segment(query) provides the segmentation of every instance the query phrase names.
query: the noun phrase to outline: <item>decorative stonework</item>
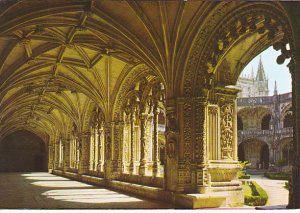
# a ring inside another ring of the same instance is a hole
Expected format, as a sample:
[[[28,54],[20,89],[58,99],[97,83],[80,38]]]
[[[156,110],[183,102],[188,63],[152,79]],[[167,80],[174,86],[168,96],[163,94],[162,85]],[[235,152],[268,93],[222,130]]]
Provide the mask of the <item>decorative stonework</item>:
[[[196,164],[204,164],[206,159],[205,160],[206,156],[205,157],[206,151],[206,113],[207,103],[206,98],[197,98],[195,102],[195,149],[194,154],[195,152],[195,160]]]
[[[224,103],[220,108],[220,116],[221,122],[220,120],[221,127],[220,125],[221,133],[221,140],[220,138],[221,146],[221,158],[224,159],[233,159],[233,103]]]

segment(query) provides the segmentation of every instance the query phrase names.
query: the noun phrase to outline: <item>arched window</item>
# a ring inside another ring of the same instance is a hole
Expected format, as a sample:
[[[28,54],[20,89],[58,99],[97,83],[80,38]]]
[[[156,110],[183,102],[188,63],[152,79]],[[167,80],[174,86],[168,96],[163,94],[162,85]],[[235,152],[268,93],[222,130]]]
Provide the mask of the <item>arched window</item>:
[[[261,130],[269,130],[270,128],[270,124],[271,116],[272,115],[269,114],[265,115],[262,119],[261,126]]]
[[[239,130],[243,130],[243,122],[241,117],[239,116],[237,116],[237,129]]]

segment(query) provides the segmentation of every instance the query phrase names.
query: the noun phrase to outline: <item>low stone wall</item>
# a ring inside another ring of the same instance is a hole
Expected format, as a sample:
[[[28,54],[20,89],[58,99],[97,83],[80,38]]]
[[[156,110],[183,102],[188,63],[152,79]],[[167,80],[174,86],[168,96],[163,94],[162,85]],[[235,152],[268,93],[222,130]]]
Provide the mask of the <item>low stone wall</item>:
[[[228,207],[243,206],[243,190],[236,191],[232,191],[220,192],[205,194],[189,194],[179,193],[167,191],[160,187],[148,186],[142,185],[135,183],[126,182],[119,180],[109,180],[99,177],[87,175],[78,175],[77,173],[69,172],[65,172],[58,170],[54,170],[52,173],[56,175],[63,176],[71,179],[80,181],[91,184],[113,189],[127,193],[137,195],[146,198],[156,200],[161,202],[165,202],[172,203],[177,208],[190,208],[188,209],[205,208]],[[133,178],[129,178],[129,175],[122,176],[123,180],[128,180],[132,181],[137,180],[143,182],[143,181],[154,184],[162,184],[163,178],[142,177],[139,179],[133,176]]]
[[[146,176],[132,175],[126,174],[122,174],[117,180],[126,182],[139,184],[143,185],[156,187],[163,188],[163,185],[164,181],[163,177],[158,177]]]

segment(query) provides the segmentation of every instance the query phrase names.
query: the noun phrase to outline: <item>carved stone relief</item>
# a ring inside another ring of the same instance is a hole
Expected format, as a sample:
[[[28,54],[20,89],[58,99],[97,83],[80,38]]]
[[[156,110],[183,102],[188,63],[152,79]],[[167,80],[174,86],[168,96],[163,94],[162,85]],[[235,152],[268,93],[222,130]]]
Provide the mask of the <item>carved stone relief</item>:
[[[221,136],[220,140],[221,144],[221,158],[224,159],[233,159],[233,107],[234,107],[233,103],[229,103],[224,103],[220,108],[220,124]]]

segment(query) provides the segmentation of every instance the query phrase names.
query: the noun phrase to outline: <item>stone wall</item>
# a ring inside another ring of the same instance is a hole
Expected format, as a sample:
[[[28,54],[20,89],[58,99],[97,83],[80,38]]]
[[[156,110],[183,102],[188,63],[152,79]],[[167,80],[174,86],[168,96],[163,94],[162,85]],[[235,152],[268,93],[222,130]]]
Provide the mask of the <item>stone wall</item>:
[[[47,159],[45,149],[43,142],[40,138],[33,134],[26,131],[18,131],[4,138],[0,143],[0,172],[19,172],[47,171]]]

